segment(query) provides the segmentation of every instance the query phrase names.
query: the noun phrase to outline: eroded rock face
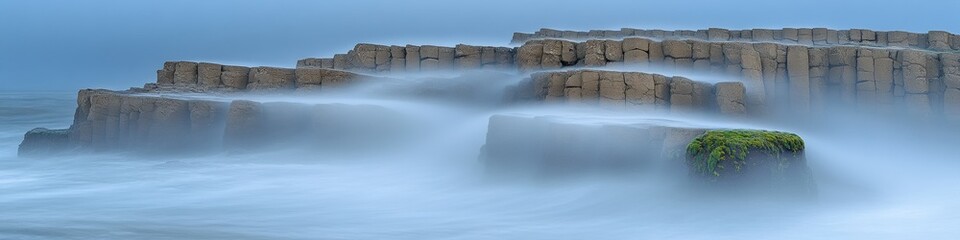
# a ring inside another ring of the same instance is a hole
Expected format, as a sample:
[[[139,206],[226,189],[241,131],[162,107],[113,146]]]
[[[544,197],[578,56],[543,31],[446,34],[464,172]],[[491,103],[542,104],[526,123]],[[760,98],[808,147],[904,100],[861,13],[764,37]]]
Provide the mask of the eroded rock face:
[[[69,138],[69,129],[56,129],[36,128],[29,131],[24,135],[24,139],[18,149],[18,155],[22,157],[39,156],[62,153],[70,149]]]
[[[763,193],[782,194],[789,196],[814,196],[817,192],[804,156],[804,142],[799,136],[790,133],[756,130],[709,130],[690,142],[686,149],[686,160],[690,174],[698,182],[722,188],[722,192],[749,192],[758,191]]]
[[[512,173],[533,176],[563,176],[598,173],[604,174],[631,173],[649,170],[664,163],[665,153],[673,153],[682,150],[682,145],[665,146],[665,141],[678,136],[670,136],[673,128],[641,123],[635,124],[610,123],[604,124],[596,124],[573,121],[561,117],[535,116],[493,115],[489,121],[486,143],[482,151],[482,159],[492,173]],[[690,141],[696,133],[685,140]]]

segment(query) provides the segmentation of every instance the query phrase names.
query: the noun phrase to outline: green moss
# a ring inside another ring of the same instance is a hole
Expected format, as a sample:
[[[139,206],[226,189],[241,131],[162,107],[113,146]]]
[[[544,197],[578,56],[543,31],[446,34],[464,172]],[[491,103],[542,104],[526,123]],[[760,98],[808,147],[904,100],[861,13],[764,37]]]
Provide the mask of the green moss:
[[[786,168],[785,164],[790,164],[779,157],[784,152],[795,153],[804,150],[804,142],[800,137],[792,133],[758,130],[710,130],[694,139],[686,148],[687,160],[697,175],[720,177],[719,170],[726,166],[734,166],[737,173],[746,162],[746,158],[751,150],[761,151],[780,159],[780,168]]]

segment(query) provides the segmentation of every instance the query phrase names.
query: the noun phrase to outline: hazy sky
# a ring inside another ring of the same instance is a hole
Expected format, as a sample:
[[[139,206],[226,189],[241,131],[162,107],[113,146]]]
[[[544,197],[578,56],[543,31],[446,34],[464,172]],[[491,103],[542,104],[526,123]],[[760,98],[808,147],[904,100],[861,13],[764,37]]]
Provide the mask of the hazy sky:
[[[960,17],[953,13],[960,5],[960,1],[805,0],[801,1],[744,0],[572,1],[561,0],[543,1],[493,0],[477,1],[378,1],[368,0],[310,1],[166,0],[159,1],[97,0],[0,0],[0,90],[74,90],[80,88],[100,88],[123,89],[155,81],[155,71],[167,60],[193,60],[248,65],[293,66],[298,58],[323,57],[346,51],[359,42],[390,44],[433,44],[452,45],[458,43],[506,45],[515,31],[531,32],[543,27],[580,30],[597,29],[618,29],[622,27],[675,29],[698,29],[712,27],[736,29],[798,27],[861,28],[923,32],[930,30],[960,31]]]

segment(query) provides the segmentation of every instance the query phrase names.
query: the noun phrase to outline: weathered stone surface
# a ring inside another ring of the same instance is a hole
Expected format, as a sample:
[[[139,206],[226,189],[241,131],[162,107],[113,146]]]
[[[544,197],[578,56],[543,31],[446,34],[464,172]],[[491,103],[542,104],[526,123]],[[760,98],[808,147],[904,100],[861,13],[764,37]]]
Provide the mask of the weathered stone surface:
[[[742,114],[746,113],[745,99],[746,89],[742,83],[736,82],[722,82],[716,84],[716,102],[717,102],[719,111],[724,114]]]
[[[790,83],[790,94],[789,98],[791,107],[797,112],[802,113],[808,112],[810,108],[809,58],[808,49],[803,46],[789,46],[787,54],[787,66]]]
[[[390,46],[390,53],[391,56],[390,61],[390,70],[392,71],[401,72],[406,70],[406,51],[405,47],[399,46]],[[331,67],[324,67],[327,68],[333,68]]]
[[[425,45],[421,46],[420,47],[420,56],[421,60],[426,59],[439,59],[439,46]]]
[[[576,64],[578,60],[577,58],[576,45],[575,43],[567,41],[561,41],[561,57],[560,59],[563,65],[567,66]]]
[[[653,75],[644,73],[624,73],[624,79],[626,88],[625,95],[626,103],[628,107],[639,108],[635,106],[646,106],[639,109],[653,109],[656,100],[655,89],[655,84]]]
[[[291,69],[271,67],[257,67],[249,69],[251,77],[249,85],[249,89],[254,90],[281,89],[291,89],[295,88],[295,70]]]
[[[420,63],[421,59],[420,52],[420,47],[412,45],[406,45],[405,50],[406,54],[405,63],[406,70],[409,72],[416,72],[420,71]]]
[[[605,106],[617,108],[621,108],[625,106],[625,95],[626,87],[623,73],[619,72],[603,71],[600,75],[599,89],[600,101],[601,106]]]
[[[596,103],[599,98],[599,86],[600,76],[599,72],[593,71],[585,71],[581,73],[581,98],[582,102],[587,103]]]
[[[649,58],[649,62],[657,64],[662,63],[664,59],[664,54],[662,46],[663,45],[659,42],[650,42],[649,45],[649,49],[648,54]]]
[[[248,67],[237,66],[233,66],[223,65],[220,79],[221,78],[223,85],[229,88],[238,89],[245,89],[248,83],[249,69]]]
[[[585,51],[584,64],[587,66],[602,66],[606,65],[607,60],[605,54],[605,41],[601,40],[590,40],[586,42],[585,41],[584,46]]]
[[[929,92],[929,83],[927,77],[926,66],[926,56],[921,52],[909,50],[904,50],[899,52],[898,57],[902,65],[904,86],[906,93],[915,94],[925,94]]]
[[[205,87],[217,87],[221,85],[221,81],[222,65],[213,63],[208,63],[202,62],[198,64],[198,85]]]
[[[675,58],[675,59],[680,58],[692,58],[692,45],[684,41],[674,40],[666,40],[662,42],[665,56]]]
[[[516,60],[521,71],[526,71],[537,70],[541,69],[541,64],[543,52],[543,44],[538,41],[530,41],[518,48]]]
[[[439,56],[437,66],[438,69],[443,70],[450,70],[455,68],[456,52],[454,48],[446,47],[438,47]]]
[[[561,41],[557,40],[543,40],[543,53],[541,57],[541,61],[540,66],[544,69],[554,69],[562,67],[561,57],[563,50],[563,45]]]
[[[455,48],[455,68],[460,69],[478,69],[482,66],[481,61],[480,48],[476,46],[465,45],[463,44],[458,44]]]
[[[608,62],[622,62],[624,59],[623,55],[623,51],[621,41],[612,40],[604,41],[604,53],[605,57]]]
[[[710,28],[707,30],[708,40],[715,41],[725,41],[730,39],[730,31],[726,29],[714,28]]]
[[[190,85],[197,84],[197,63],[193,62],[185,62],[181,61],[176,63],[174,75],[174,84],[181,85]]]
[[[355,52],[354,65],[356,67],[360,67],[365,69],[372,70],[376,68],[376,57],[378,45],[361,43],[356,45],[353,51]]]
[[[177,63],[178,62],[171,62],[167,61],[169,62],[164,62],[162,69],[157,71],[157,84],[164,84],[168,85],[170,84],[174,84],[174,75]]]
[[[931,31],[927,33],[927,37],[929,49],[939,51],[946,51],[951,50],[950,41],[950,34],[946,32],[942,31]]]
[[[392,58],[389,46],[384,46],[378,45],[375,52],[375,57],[376,71],[382,72],[383,71],[389,71],[391,67],[391,58]]]
[[[18,156],[22,157],[37,156],[62,153],[70,149],[69,135],[70,131],[66,129],[58,129],[34,128],[26,133],[23,140],[18,148]]]
[[[264,120],[262,104],[257,102],[242,100],[236,100],[230,103],[226,123],[223,142],[225,147],[241,149],[245,148],[256,147],[258,143],[255,139],[262,137],[264,133],[263,130],[265,124]]]

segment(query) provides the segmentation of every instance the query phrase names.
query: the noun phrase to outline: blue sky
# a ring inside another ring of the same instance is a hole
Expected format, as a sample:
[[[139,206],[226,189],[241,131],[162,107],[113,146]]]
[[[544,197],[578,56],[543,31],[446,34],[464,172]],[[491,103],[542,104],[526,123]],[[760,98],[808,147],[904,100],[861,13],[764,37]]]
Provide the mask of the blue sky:
[[[362,42],[389,44],[433,44],[452,45],[458,43],[506,45],[514,31],[530,32],[543,27],[562,29],[618,29],[622,27],[674,29],[694,29],[717,27],[734,29],[800,27],[861,28],[923,32],[930,30],[960,31],[960,18],[951,12],[960,8],[960,1],[951,0],[931,1],[827,1],[821,0],[787,1],[736,0],[640,1],[516,1],[498,0],[476,1],[384,1],[362,0],[336,1],[240,1],[218,0],[195,1],[179,0],[148,1],[100,0],[0,0],[0,90],[74,90],[80,88],[100,88],[123,89],[155,80],[155,71],[167,60],[195,60],[247,65],[293,66],[299,58],[327,56],[350,49],[355,43]]]

